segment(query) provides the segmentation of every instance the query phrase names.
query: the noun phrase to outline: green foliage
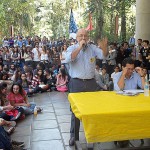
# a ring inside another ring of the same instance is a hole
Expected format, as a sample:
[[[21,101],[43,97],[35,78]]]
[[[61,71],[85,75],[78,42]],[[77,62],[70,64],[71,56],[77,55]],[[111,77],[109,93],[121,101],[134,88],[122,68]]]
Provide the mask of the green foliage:
[[[131,6],[135,4],[136,0],[11,0],[13,1],[7,0],[0,0],[0,31],[2,35],[9,35],[9,26],[13,25],[16,33],[21,32],[26,35],[29,34],[45,34],[49,36],[53,36],[54,38],[58,38],[59,36],[68,35],[70,13],[70,9],[73,8],[73,12],[76,12],[77,16],[75,18],[77,19],[79,28],[82,27],[87,27],[89,20],[89,12],[92,12],[94,30],[90,33],[92,39],[96,40],[103,37],[108,36],[109,41],[122,40],[127,40],[129,37],[134,35],[135,29],[135,14],[132,14]],[[117,14],[119,17],[119,31],[118,38],[115,34],[115,18]]]
[[[1,0],[0,3],[0,20],[1,20],[0,24],[0,28],[2,33],[0,34],[5,35],[9,35],[9,29],[11,25],[13,25],[15,29],[16,33],[17,32],[21,31],[28,32],[31,30],[31,17],[33,16],[34,12],[33,1],[35,0],[30,0],[30,4],[27,0],[12,0],[14,1],[6,0]]]
[[[132,13],[131,10],[131,6],[136,4],[136,0],[92,0],[87,3],[88,5],[88,9],[86,12],[86,13],[91,11],[93,14],[94,19],[92,20],[95,20],[95,28],[93,36],[94,39],[95,37],[95,41],[99,38],[106,36],[108,37],[109,41],[113,41],[120,40],[124,41],[128,39],[129,39],[129,37],[134,35],[135,29],[135,16],[133,15],[129,15]],[[115,18],[117,14],[119,17],[119,27],[120,25],[118,37],[115,34]],[[132,21],[132,25],[131,23]]]

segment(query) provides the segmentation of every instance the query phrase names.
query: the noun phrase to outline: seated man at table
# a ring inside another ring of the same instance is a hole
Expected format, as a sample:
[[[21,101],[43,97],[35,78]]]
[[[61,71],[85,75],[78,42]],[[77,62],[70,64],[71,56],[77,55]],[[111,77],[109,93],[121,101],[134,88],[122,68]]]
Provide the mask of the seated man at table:
[[[144,88],[145,78],[144,72],[142,68],[139,67],[135,68],[134,64],[134,60],[130,58],[125,58],[122,63],[122,71],[117,73],[118,74],[115,74],[113,79],[114,85],[114,90],[118,91],[121,90],[127,90],[140,88],[142,89]],[[124,147],[128,146],[129,142],[128,140],[124,141],[115,141],[115,145],[118,145],[120,147]],[[143,142],[143,140],[140,141]]]
[[[135,72],[134,60],[130,58],[125,58],[122,63],[122,71],[117,73],[114,77],[113,81],[114,83],[114,90],[118,91],[122,90],[137,89],[138,87],[142,89],[144,88],[145,79],[143,70],[141,69],[143,68],[139,68],[136,73],[136,70]]]

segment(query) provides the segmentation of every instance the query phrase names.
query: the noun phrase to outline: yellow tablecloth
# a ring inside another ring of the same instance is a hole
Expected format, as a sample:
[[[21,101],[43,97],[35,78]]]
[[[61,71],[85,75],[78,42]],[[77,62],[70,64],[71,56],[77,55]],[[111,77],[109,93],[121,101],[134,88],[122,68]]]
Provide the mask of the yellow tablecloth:
[[[150,97],[144,97],[144,93],[137,96],[127,96],[119,95],[114,92],[105,92],[99,91],[101,92],[96,92],[74,93],[70,93],[68,97],[69,101],[70,101],[72,110],[77,118],[78,118],[82,121],[87,142],[89,143],[98,142],[114,141],[119,140],[135,139],[150,138]]]

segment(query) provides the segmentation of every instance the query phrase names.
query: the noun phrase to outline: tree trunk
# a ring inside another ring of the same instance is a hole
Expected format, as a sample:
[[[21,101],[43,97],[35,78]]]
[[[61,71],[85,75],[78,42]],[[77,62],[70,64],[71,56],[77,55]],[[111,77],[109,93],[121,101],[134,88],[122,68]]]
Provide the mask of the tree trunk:
[[[103,10],[102,0],[99,0],[99,3],[96,4],[97,8],[96,15],[97,16],[96,19],[96,32],[97,30],[96,37],[96,42],[97,40],[102,38],[103,28],[104,21]]]
[[[114,24],[115,26],[114,17],[114,8],[113,3],[114,5],[114,0],[112,0],[111,5],[112,5],[111,8],[110,21],[110,35],[114,35],[114,31],[115,27]]]
[[[21,15],[20,20],[20,34],[22,34],[23,28],[23,15]]]
[[[125,6],[125,2],[126,1],[122,0],[121,5],[121,33],[122,41],[126,41],[126,15]]]

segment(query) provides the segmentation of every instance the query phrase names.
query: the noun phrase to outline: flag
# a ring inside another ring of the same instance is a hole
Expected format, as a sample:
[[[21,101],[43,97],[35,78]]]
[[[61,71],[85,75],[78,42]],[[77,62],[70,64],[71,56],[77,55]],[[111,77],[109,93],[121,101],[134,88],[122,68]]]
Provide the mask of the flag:
[[[71,38],[76,39],[76,33],[78,30],[78,28],[74,19],[73,13],[71,8],[70,18],[69,31],[70,36],[68,37]]]
[[[89,23],[86,29],[84,30],[91,31],[94,29],[92,25],[92,14],[90,12],[89,17]]]

